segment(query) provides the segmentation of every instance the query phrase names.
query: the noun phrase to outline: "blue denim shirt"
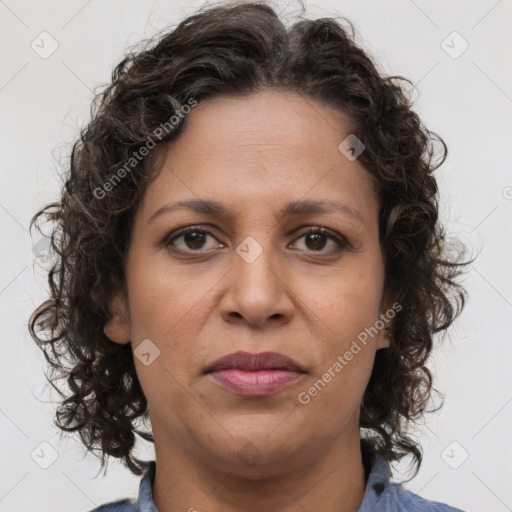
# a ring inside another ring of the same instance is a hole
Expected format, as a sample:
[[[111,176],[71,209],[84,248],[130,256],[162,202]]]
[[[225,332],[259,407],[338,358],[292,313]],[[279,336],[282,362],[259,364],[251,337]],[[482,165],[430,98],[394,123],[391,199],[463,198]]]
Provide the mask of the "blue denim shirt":
[[[357,512],[465,512],[460,509],[455,508],[442,503],[425,499],[405,489],[399,484],[390,482],[391,473],[388,465],[384,459],[376,456],[369,476],[363,501]],[[105,504],[89,512],[158,512],[152,497],[152,490],[157,462],[152,461],[149,468],[141,479],[138,498],[134,500],[125,499]]]

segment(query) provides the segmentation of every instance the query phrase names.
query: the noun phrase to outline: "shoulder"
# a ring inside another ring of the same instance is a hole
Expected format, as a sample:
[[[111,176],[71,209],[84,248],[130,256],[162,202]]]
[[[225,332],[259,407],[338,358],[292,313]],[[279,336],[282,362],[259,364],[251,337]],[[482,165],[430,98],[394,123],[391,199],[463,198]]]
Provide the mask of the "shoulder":
[[[87,512],[139,512],[143,510],[147,512],[157,512],[152,496],[152,489],[156,468],[156,462],[151,460],[143,476],[140,480],[139,487],[139,492],[137,497],[132,499],[128,498],[107,503]]]
[[[94,509],[88,512],[137,512],[137,508],[136,503],[128,499],[124,499],[122,500],[115,501],[108,503],[104,504]]]
[[[416,512],[465,512],[460,509],[451,506],[444,503],[428,500],[402,487],[403,485],[391,483],[389,486],[389,497],[391,504],[393,504],[398,512],[413,510]]]
[[[357,512],[372,512],[377,510],[385,512],[464,512],[462,510],[440,502],[431,501],[420,496],[404,488],[402,483],[391,481],[392,473],[388,462],[380,456],[375,456],[372,461],[371,468],[371,472],[368,479],[366,493],[361,507]]]

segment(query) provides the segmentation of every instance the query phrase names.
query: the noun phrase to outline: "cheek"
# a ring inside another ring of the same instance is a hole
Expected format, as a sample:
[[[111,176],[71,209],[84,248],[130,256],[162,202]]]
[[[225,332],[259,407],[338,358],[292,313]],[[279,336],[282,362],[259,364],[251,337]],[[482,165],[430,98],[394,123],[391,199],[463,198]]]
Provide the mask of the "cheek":
[[[136,340],[153,337],[161,343],[169,344],[176,338],[175,332],[184,326],[191,314],[196,315],[208,290],[214,286],[216,279],[204,273],[197,279],[190,271],[169,265],[163,252],[154,257],[137,254],[133,256],[129,262],[130,273],[127,277],[129,285],[130,309],[131,328]]]
[[[200,278],[172,268],[160,255],[148,264],[151,258],[140,256],[141,251],[132,255],[129,261],[128,292],[130,299],[130,323],[133,350],[137,356],[137,346],[147,339],[156,345],[158,357],[147,367],[139,358],[135,357],[136,370],[140,381],[148,400],[155,405],[162,398],[164,406],[180,407],[183,386],[188,387],[192,368],[199,368],[204,357],[200,331],[203,319],[208,317],[208,291],[213,289],[219,280],[219,276],[202,273]]]
[[[372,346],[363,344],[357,341],[342,339],[325,354],[324,364],[315,368],[307,382],[302,386],[297,397],[298,401],[304,408],[304,413],[318,417],[326,417],[332,424],[332,428],[336,431],[343,426],[359,410],[361,401],[372,371],[374,361],[375,351]],[[333,416],[333,411],[337,412]]]
[[[351,271],[337,276],[320,288],[310,286],[304,296],[313,317],[319,318],[318,327],[324,334],[318,337],[320,354],[318,360],[322,362],[314,367],[312,377],[302,389],[308,396],[303,398],[306,402],[309,398],[315,403],[319,414],[324,414],[322,406],[328,409],[334,405],[349,412],[358,407],[372,371],[376,347],[376,341],[375,324],[379,318],[381,296],[383,281],[383,271],[377,262],[371,265],[352,266]]]
[[[317,315],[327,328],[328,337],[335,340],[333,346],[337,351],[341,350],[367,328],[374,325],[379,318],[383,283],[383,272],[378,262],[373,265],[353,265],[330,279],[322,280],[322,286],[316,286],[314,282],[309,282],[303,294],[303,298],[311,311]]]

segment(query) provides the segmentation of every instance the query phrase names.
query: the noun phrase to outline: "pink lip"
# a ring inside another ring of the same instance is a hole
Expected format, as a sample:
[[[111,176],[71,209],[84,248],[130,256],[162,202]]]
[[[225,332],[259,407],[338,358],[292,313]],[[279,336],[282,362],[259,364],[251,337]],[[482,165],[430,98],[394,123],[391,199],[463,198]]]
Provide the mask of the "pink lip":
[[[229,369],[239,369],[247,371],[266,370],[279,370],[304,371],[302,367],[297,362],[282,354],[270,351],[257,353],[253,353],[242,351],[238,351],[222,357],[215,361],[206,371],[207,372]]]
[[[290,386],[302,377],[306,372],[298,363],[286,356],[275,352],[250,353],[239,351],[220,358],[205,371],[217,384],[237,394],[244,396],[263,396],[276,393]]]
[[[238,369],[225,369],[210,373],[211,378],[217,383],[223,387],[237,394],[244,396],[263,396],[276,393],[288,387],[294,383],[304,375],[304,373],[295,371],[285,370],[268,370],[246,371]]]

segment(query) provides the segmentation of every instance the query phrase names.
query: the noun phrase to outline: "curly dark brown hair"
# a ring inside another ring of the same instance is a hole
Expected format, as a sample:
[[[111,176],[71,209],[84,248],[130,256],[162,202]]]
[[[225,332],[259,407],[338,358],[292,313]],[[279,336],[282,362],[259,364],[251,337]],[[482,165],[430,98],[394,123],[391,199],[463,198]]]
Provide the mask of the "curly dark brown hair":
[[[343,111],[353,123],[352,131],[366,146],[358,159],[374,178],[380,201],[380,235],[385,264],[385,291],[403,307],[394,319],[390,347],[378,351],[360,409],[361,444],[391,462],[412,454],[418,472],[422,458],[422,450],[408,434],[409,424],[423,416],[432,393],[432,376],[426,364],[433,347],[433,336],[447,329],[463,309],[467,293],[457,278],[467,263],[460,259],[465,250],[449,257],[445,231],[438,219],[438,188],[433,173],[446,159],[447,147],[443,140],[424,126],[401,86],[409,79],[381,74],[370,57],[355,42],[354,27],[346,18],[295,19],[293,24],[284,23],[269,4],[239,2],[201,9],[173,29],[143,42],[143,48],[130,48],[112,72],[112,82],[95,95],[89,122],[73,145],[60,200],[44,207],[32,217],[31,228],[41,229],[42,220],[51,222],[51,262],[48,272],[50,298],[34,311],[29,321],[29,331],[49,362],[53,377],[46,377],[63,399],[56,412],[56,425],[64,432],[78,432],[88,452],[100,451],[102,468],[107,455],[123,459],[126,466],[137,476],[150,464],[133,456],[137,436],[154,443],[152,433],[136,429],[138,421],[148,419],[148,405],[136,374],[131,344],[121,345],[110,341],[102,330],[110,316],[108,303],[125,284],[125,263],[135,212],[149,182],[158,174],[158,154],[186,126],[186,116],[176,114],[183,104],[223,94],[242,96],[270,88],[297,94]],[[132,159],[150,139],[156,147],[145,158]],[[52,382],[65,378],[70,390],[64,394]],[[436,141],[441,144],[441,159],[436,163]],[[116,177],[115,186],[105,186]]]

